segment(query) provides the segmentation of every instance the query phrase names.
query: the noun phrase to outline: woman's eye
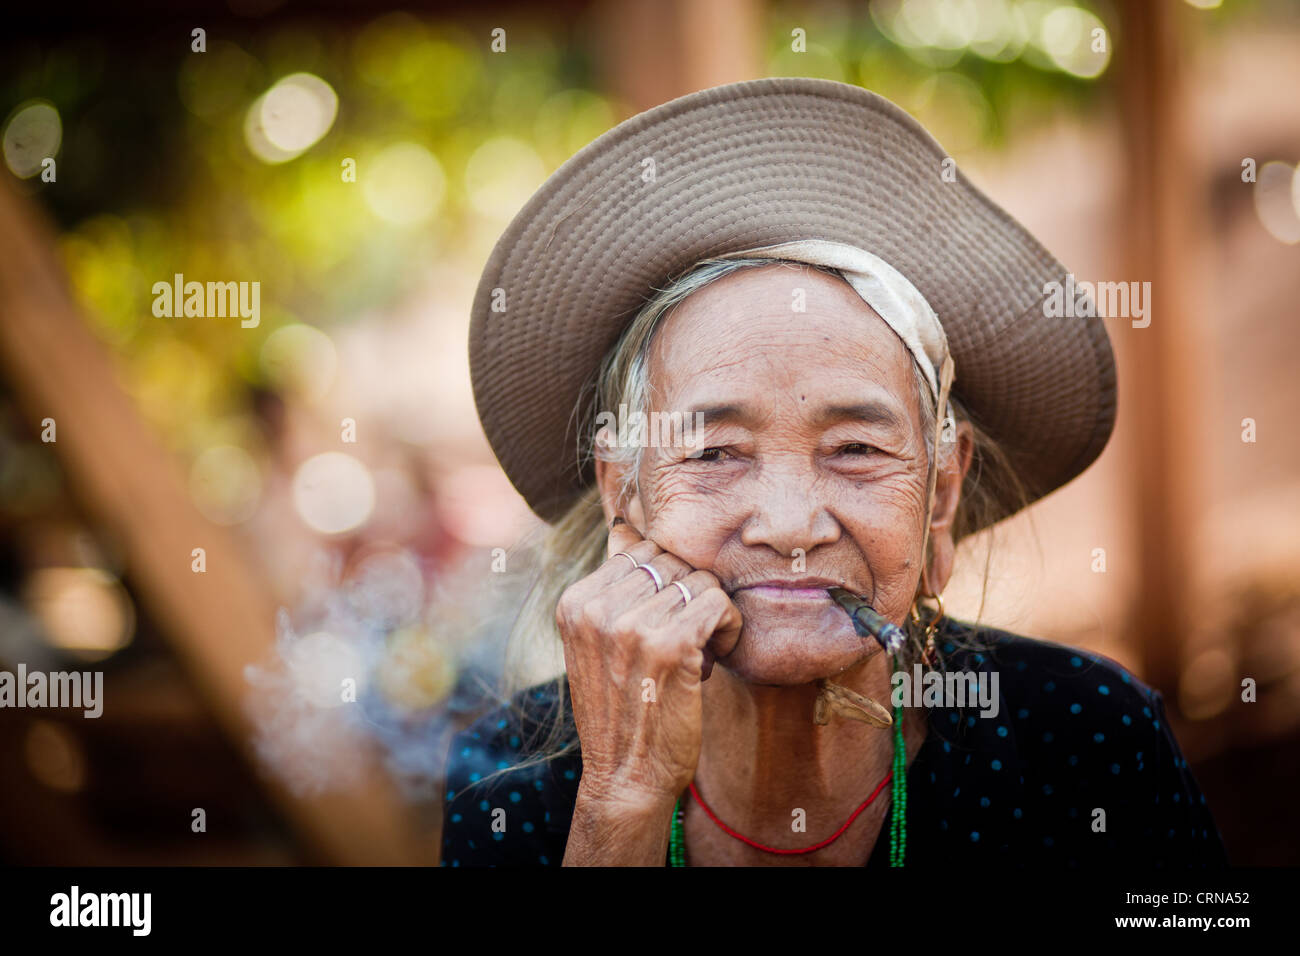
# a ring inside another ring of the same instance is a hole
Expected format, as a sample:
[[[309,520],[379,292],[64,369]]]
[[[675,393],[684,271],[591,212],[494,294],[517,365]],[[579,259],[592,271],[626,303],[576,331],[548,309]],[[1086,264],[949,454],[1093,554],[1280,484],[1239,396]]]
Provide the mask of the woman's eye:
[[[725,449],[720,447],[710,447],[704,449],[697,454],[694,454],[688,457],[700,460],[709,461],[717,461],[722,460],[722,457],[727,454]]]
[[[861,442],[851,442],[842,446],[840,450],[845,453],[855,455],[866,455],[870,454],[876,450],[874,447]]]

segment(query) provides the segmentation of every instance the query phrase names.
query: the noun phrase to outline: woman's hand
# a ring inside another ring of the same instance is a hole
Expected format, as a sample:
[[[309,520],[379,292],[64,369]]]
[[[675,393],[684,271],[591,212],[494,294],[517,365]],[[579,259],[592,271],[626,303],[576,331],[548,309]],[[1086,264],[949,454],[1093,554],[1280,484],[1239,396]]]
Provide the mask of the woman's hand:
[[[641,862],[661,866],[666,847],[667,827],[675,800],[694,777],[702,742],[701,682],[709,676],[714,659],[730,653],[739,638],[742,616],[712,573],[695,569],[643,537],[623,520],[610,529],[606,563],[564,591],[555,616],[563,644],[575,722],[583,759],[583,773],[565,863]],[[627,551],[638,563],[653,566],[664,585],[657,593],[652,576],[618,553]],[[673,581],[680,581],[692,595],[688,603]],[[618,845],[618,859],[604,851]]]

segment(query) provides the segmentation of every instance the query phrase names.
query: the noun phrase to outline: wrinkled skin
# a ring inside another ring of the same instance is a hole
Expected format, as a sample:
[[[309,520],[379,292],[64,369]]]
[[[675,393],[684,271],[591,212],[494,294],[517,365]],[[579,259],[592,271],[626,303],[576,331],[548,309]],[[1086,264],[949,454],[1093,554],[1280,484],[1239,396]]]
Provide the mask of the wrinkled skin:
[[[666,587],[658,595],[648,574],[617,555],[565,593],[557,610],[584,759],[584,773],[566,862],[662,862],[668,812],[692,779],[716,814],[748,837],[775,847],[806,846],[834,832],[889,771],[892,732],[837,718],[823,727],[811,722],[817,679],[827,677],[883,702],[889,698],[889,665],[877,643],[861,638],[823,589],[833,583],[867,596],[879,613],[901,625],[921,585],[928,468],[911,357],[899,338],[844,281],[802,266],[774,265],[731,273],[692,295],[663,320],[650,347],[653,411],[710,410],[701,449],[647,447],[635,497],[618,500],[620,472],[605,461],[596,466],[607,517],[627,520],[611,531],[608,554],[624,550],[659,570]],[[805,856],[776,856],[752,849],[721,832],[692,801],[685,801],[688,856],[693,864],[862,865],[870,853],[889,805],[887,792],[834,845]],[[952,522],[971,449],[969,427],[958,428],[957,450],[937,476],[927,579],[931,589],[943,589],[953,569]],[[910,711],[905,722],[909,759],[922,742],[921,714]],[[794,810],[806,812],[806,832],[790,830]],[[669,582],[681,579],[695,597],[689,605]],[[806,293],[806,312],[791,309],[796,287]],[[643,700],[646,677],[655,682],[656,701]]]

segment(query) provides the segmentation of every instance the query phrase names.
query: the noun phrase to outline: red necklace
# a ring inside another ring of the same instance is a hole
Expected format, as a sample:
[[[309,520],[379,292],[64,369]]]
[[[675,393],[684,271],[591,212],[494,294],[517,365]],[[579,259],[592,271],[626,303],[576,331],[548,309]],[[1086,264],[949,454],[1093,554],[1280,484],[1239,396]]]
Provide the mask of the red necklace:
[[[842,826],[830,837],[816,844],[804,848],[792,849],[773,848],[754,841],[730,828],[717,817],[700,796],[693,781],[690,784],[690,792],[709,818],[729,835],[752,847],[769,853],[785,855],[795,855],[813,852],[831,844],[843,834],[860,814],[869,806],[894,776],[892,770],[878,785],[868,798],[859,806]]]

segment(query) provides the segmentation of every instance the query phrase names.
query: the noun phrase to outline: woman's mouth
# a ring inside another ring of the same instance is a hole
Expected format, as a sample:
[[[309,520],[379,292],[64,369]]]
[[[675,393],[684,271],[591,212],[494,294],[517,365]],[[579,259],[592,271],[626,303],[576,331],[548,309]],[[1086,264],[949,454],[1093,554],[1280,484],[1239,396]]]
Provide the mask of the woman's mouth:
[[[838,586],[841,582],[828,579],[814,578],[785,579],[775,579],[755,582],[737,589],[733,592],[733,596],[748,595],[769,601],[791,602],[828,603],[830,599],[828,588]]]
[[[811,588],[765,585],[756,585],[742,590],[738,592],[775,600],[803,600],[824,602],[830,600],[826,588]]]

